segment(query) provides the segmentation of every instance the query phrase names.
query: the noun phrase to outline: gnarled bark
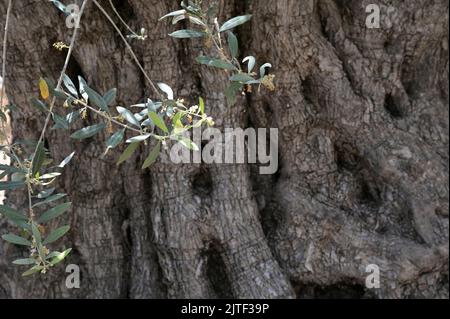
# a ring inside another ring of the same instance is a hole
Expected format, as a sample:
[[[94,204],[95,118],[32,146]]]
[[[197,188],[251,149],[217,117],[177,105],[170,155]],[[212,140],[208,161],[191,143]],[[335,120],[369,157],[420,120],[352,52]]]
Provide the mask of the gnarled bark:
[[[147,171],[140,171],[145,149],[121,167],[115,165],[115,153],[101,160],[105,136],[81,143],[69,142],[67,131],[51,131],[47,137],[53,156],[60,160],[74,149],[78,155],[66,172],[59,187],[70,195],[73,205],[69,220],[73,229],[66,243],[75,249],[69,261],[82,267],[81,289],[69,290],[65,287],[63,266],[45,276],[24,280],[10,262],[21,250],[0,242],[0,297],[158,298],[191,297],[279,298],[300,297],[448,297],[448,2],[443,0],[407,2],[378,0],[384,19],[389,4],[396,9],[395,20],[388,29],[385,18],[380,29],[366,29],[366,6],[373,1],[298,0],[264,1],[218,1],[222,20],[248,11],[254,15],[251,23],[238,29],[245,53],[273,63],[277,89],[274,93],[256,92],[240,98],[234,107],[227,106],[223,93],[228,75],[201,67],[192,61],[203,49],[200,42],[169,39],[167,34],[174,30],[171,24],[158,22],[159,17],[177,8],[177,1],[129,0],[116,3],[120,12],[133,27],[150,30],[147,42],[132,43],[151,79],[171,84],[180,97],[204,96],[218,127],[277,127],[280,133],[280,170],[275,176],[259,176],[252,165],[178,165],[160,162]],[[13,139],[36,138],[42,125],[39,116],[28,101],[36,93],[36,81],[40,76],[57,77],[65,55],[51,48],[54,42],[69,39],[71,31],[65,27],[63,18],[50,3],[29,0],[14,2],[7,58],[9,78],[7,89],[8,97],[20,110],[12,114]],[[117,86],[119,104],[130,105],[152,94],[114,29],[91,3],[83,18],[80,35],[69,70],[69,76],[83,75],[99,92]],[[379,265],[381,272],[381,289],[365,289],[366,267],[369,263]],[[18,207],[26,207],[24,193],[9,193],[8,200]],[[2,1],[0,11],[3,17],[7,7]],[[2,219],[0,229],[4,230],[10,226]]]

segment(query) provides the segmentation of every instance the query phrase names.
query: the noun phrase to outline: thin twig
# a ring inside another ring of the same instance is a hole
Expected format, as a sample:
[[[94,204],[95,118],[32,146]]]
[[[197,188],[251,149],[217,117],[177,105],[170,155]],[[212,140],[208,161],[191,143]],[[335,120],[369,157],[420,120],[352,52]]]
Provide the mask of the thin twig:
[[[56,90],[59,90],[62,84],[64,75],[65,75],[68,66],[75,44],[76,39],[78,32],[78,26],[79,25],[75,26],[70,45],[67,53],[65,62],[60,75],[56,88]],[[51,117],[56,101],[56,97],[53,97],[52,101],[50,105],[49,112],[45,120],[43,129],[42,130],[37,144],[32,157],[34,159],[37,153],[39,145],[44,139],[46,131],[50,122]],[[31,218],[33,217],[31,201],[31,190],[28,182],[28,197],[30,217]],[[80,9],[78,18],[78,22],[80,21],[87,3],[90,0],[84,0]]]
[[[5,26],[4,31],[3,43],[2,56],[2,85],[0,95],[0,104],[3,103],[3,100],[6,87],[5,88],[6,80],[6,59],[7,43],[8,29],[9,21],[12,5],[12,0],[9,0],[7,9]],[[0,121],[1,123],[1,130],[5,133],[5,137],[6,139],[5,124],[3,121]],[[1,108],[4,105],[0,105]]]
[[[120,15],[119,13],[113,4],[112,0],[109,0],[110,5],[112,9],[121,22],[133,35],[137,35],[135,31],[126,23]]]
[[[127,40],[111,17],[99,3],[95,0],[93,0],[93,2],[99,9],[103,14],[109,21],[117,32],[130,52],[137,65],[155,93],[162,99],[163,101],[164,97],[161,92],[150,78],[141,64],[139,60]]]
[[[237,66],[237,67],[240,73],[242,71],[241,66],[239,62],[236,58],[231,58],[231,60],[228,58],[222,45],[222,43],[219,37],[219,42],[215,39],[213,30],[209,27],[207,23],[206,24],[207,32],[211,34],[211,38],[214,45],[219,53],[219,55],[229,63],[234,65]]]
[[[76,39],[78,32],[77,26],[76,25],[72,36],[71,41],[63,68],[60,75],[56,88],[56,90],[59,90],[62,84],[64,75],[65,75],[68,66],[74,47]],[[42,128],[41,134],[36,147],[35,152],[36,154],[37,148],[39,143],[42,142],[45,136],[46,130],[49,124],[54,106],[56,102],[56,97],[53,97],[49,110],[49,112],[46,118],[43,129]],[[85,7],[89,0],[84,0],[79,13],[78,21],[80,21],[84,11]]]
[[[95,113],[108,120],[122,127],[131,131],[138,132],[136,133],[142,134],[142,131],[139,130],[124,124],[114,119],[104,115],[102,112],[86,104],[83,104],[84,106]]]
[[[85,102],[83,101],[85,100],[76,99],[75,102],[76,103],[82,106],[85,108],[90,110],[104,118],[124,128],[141,134],[143,132],[142,131],[124,124],[107,115],[91,106]],[[62,91],[62,93],[66,95],[68,99],[69,98],[73,98],[74,97],[66,92]]]

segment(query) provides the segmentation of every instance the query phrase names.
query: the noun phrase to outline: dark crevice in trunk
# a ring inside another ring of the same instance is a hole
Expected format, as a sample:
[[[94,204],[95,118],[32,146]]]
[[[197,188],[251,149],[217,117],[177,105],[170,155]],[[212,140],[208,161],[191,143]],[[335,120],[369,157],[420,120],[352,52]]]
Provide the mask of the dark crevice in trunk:
[[[136,21],[137,17],[132,6],[130,4],[128,0],[124,1],[122,0],[118,1],[116,0],[112,0],[113,4],[119,14],[124,21],[129,25],[134,21]],[[125,28],[125,27],[114,14],[112,16],[117,18],[118,25]],[[104,7],[106,8],[110,8],[110,7],[109,3],[105,3]],[[126,34],[130,33],[127,29]]]
[[[0,297],[1,299],[5,299],[8,298],[7,289],[2,287],[1,285],[0,287]]]
[[[155,243],[154,227],[151,220],[150,216],[146,215],[146,221],[149,241],[148,245],[152,245],[154,250],[152,256],[154,260],[157,270],[156,269],[157,274],[157,278],[162,279],[157,281],[157,287],[155,287],[155,290],[160,292],[159,297],[162,298],[166,298],[168,295],[168,283],[164,279],[162,267],[159,258],[159,254],[157,253],[158,247]],[[150,199],[155,194],[151,193],[153,181],[149,174],[146,174],[143,181],[144,185],[144,192],[143,196]]]
[[[44,148],[49,149],[49,142],[47,138],[44,138],[43,142],[44,146]]]
[[[352,299],[375,298],[375,296],[362,285],[351,281],[347,282],[341,282],[329,285],[321,285],[310,283],[297,283],[293,284],[296,294],[297,298],[302,299]]]
[[[123,257],[124,255],[123,262],[123,284],[122,291],[123,298],[130,298],[131,286],[131,277],[132,273],[131,270],[132,248],[133,244],[132,231],[130,223],[131,214],[129,210],[125,210],[123,213],[122,232],[124,237],[123,244]]]
[[[197,173],[193,176],[192,181],[192,190],[194,195],[198,195],[202,198],[206,198],[210,196],[213,190],[213,183],[211,173],[209,169],[205,166],[201,166],[201,167]]]
[[[351,143],[343,141],[337,141],[334,145],[335,156],[335,160],[337,165],[339,169],[344,170],[355,171],[360,164],[362,160],[356,147]]]
[[[398,104],[392,94],[387,94],[385,100],[384,107],[386,111],[390,114],[392,118],[396,119],[400,119],[404,117],[405,116],[404,112]]]
[[[368,209],[376,211],[381,205],[381,188],[376,179],[370,172],[370,170],[367,165],[356,146],[352,143],[342,139],[334,143],[335,160],[339,171],[344,174],[348,172],[352,174],[356,181],[358,186],[356,196],[357,204],[362,205]]]
[[[250,55],[248,51],[251,41],[251,31],[252,33],[251,23],[241,25],[241,28],[237,28],[231,31],[235,34],[238,39],[239,43],[239,55],[237,58],[240,62],[244,56]],[[247,14],[249,10],[250,3],[247,1],[234,1],[234,9],[233,16],[237,16]],[[259,57],[256,58],[259,60]]]
[[[305,76],[302,82],[302,92],[301,92],[305,100],[305,102],[310,104],[311,105],[314,112],[317,112],[317,118],[314,120],[318,121],[321,116],[324,116],[320,114],[326,114],[326,111],[322,105],[321,100],[320,102],[320,97],[317,93],[316,95],[317,89],[317,84],[314,80],[312,76]]]
[[[264,208],[260,209],[261,224],[265,237],[269,238],[276,233],[278,227],[281,223],[282,215],[282,210],[279,206],[277,197],[273,195],[268,196],[264,197]],[[270,245],[270,240],[268,240],[269,244],[269,248],[273,249],[271,243]],[[273,255],[277,257],[276,251],[272,251]],[[258,205],[260,205],[262,201],[258,200]]]
[[[132,205],[130,208],[130,202],[128,202],[127,197],[121,194],[126,194],[125,190],[122,187],[121,191],[114,200],[114,207],[118,214],[114,217],[116,220],[114,224],[118,226],[114,231],[114,236],[120,238],[116,240],[121,243],[122,253],[122,257],[117,259],[122,261],[121,271],[120,298],[130,298],[131,290],[131,285],[133,249],[132,218]]]
[[[281,156],[279,153],[278,164],[278,169],[275,174],[269,175],[260,175],[260,164],[250,164],[250,180],[253,192],[257,205],[263,231],[266,238],[276,231],[278,224],[277,209],[273,209],[277,201],[273,189],[279,180],[281,175],[282,167],[282,161]],[[255,128],[256,130],[260,127],[264,127],[265,126],[268,131],[273,125],[273,112],[269,103],[264,101],[258,105],[262,108],[253,112],[252,111],[248,119],[248,127]],[[266,149],[269,149],[270,143],[270,137],[267,135]],[[252,105],[252,95],[247,98],[248,105]],[[263,117],[258,119],[257,119],[256,112],[258,113],[258,117]]]
[[[370,181],[366,179],[360,179],[360,191],[358,195],[357,196],[360,204],[365,205],[369,207],[371,207],[375,209],[381,205],[380,200],[380,193],[377,186],[371,181]]]
[[[331,32],[330,33],[330,28],[327,20],[329,17],[323,7],[323,3],[319,3],[317,7],[318,18],[320,25],[320,30],[323,36],[329,43],[333,43],[334,41],[334,37],[335,33]]]
[[[329,17],[328,12],[324,8],[322,2],[318,7],[318,19],[320,23],[322,36],[329,44],[333,48],[335,53],[339,59],[342,64],[342,70],[345,76],[348,81],[353,93],[362,98],[361,85],[362,84],[358,84],[358,80],[353,74],[351,67],[351,63],[348,59],[345,52],[343,52],[342,48],[337,45],[339,38],[336,38],[336,31],[335,26],[331,24],[333,21],[329,24],[328,19],[332,19],[332,17]]]
[[[275,194],[273,190],[273,185],[276,185],[280,175],[280,169],[275,175],[260,175],[259,170],[259,165],[251,165],[250,175],[251,179],[252,190],[255,197],[261,222],[261,225],[266,238],[277,229],[278,222],[277,211],[274,207],[277,201]]]
[[[164,281],[163,271],[160,260],[159,261],[159,256],[156,252],[157,248],[155,244],[155,252],[154,256],[157,267],[158,278],[160,278],[160,279],[157,283],[157,289],[159,290],[160,294],[160,298],[167,298],[169,289],[168,287],[168,283],[165,279]],[[152,235],[148,237],[152,238]],[[151,225],[148,227],[152,227]]]
[[[69,61],[69,63],[66,71],[66,75],[72,80],[75,85],[77,85],[78,81],[78,76],[85,78],[85,74],[84,74],[80,64],[73,54]]]
[[[209,281],[212,287],[217,298],[226,299],[234,298],[232,291],[232,286],[225,269],[225,264],[223,259],[221,255],[222,251],[219,244],[215,242],[212,242],[204,253],[206,260],[206,274]]]

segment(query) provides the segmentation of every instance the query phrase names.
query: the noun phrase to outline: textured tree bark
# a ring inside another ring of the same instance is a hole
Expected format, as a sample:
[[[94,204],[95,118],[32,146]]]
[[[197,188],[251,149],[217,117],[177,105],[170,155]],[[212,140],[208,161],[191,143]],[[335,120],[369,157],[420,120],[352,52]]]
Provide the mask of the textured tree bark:
[[[383,19],[381,29],[366,29],[366,6],[374,1],[344,0],[218,1],[222,19],[245,13],[253,13],[252,23],[239,28],[239,37],[244,46],[241,55],[252,54],[261,62],[272,61],[277,87],[275,93],[256,92],[240,98],[235,106],[228,108],[223,93],[228,75],[201,67],[192,61],[203,49],[200,42],[172,40],[166,35],[175,29],[170,23],[157,22],[160,16],[177,8],[179,1],[131,0],[116,2],[120,12],[133,27],[149,29],[148,41],[132,43],[152,80],[170,83],[180,97],[204,96],[218,127],[274,127],[280,130],[280,169],[275,176],[260,176],[253,165],[181,165],[159,162],[148,171],[141,171],[140,166],[146,154],[145,149],[121,167],[115,165],[116,153],[100,160],[106,136],[79,143],[72,142],[65,131],[51,131],[46,138],[57,161],[74,150],[78,153],[58,187],[69,194],[74,206],[68,219],[73,228],[66,245],[75,248],[69,262],[80,265],[82,273],[81,289],[67,290],[63,266],[45,276],[23,279],[10,261],[23,251],[0,242],[0,298],[40,297],[119,298],[204,298],[223,297],[246,298],[295,298],[345,297],[402,298],[413,297],[448,298],[448,157],[448,2],[443,0],[391,1],[379,0]],[[72,32],[64,25],[64,17],[47,1],[14,1],[7,59],[9,78],[7,85],[8,99],[20,109],[12,115],[13,139],[36,139],[42,126],[41,116],[30,106],[29,99],[37,95],[36,84],[40,76],[57,78],[65,55],[53,49],[52,43],[68,40]],[[69,70],[69,76],[83,75],[99,92],[117,86],[121,105],[130,105],[153,95],[120,39],[100,12],[90,3],[81,25],[81,32]],[[365,287],[366,267],[369,263],[379,265],[381,273],[381,288],[372,290]],[[18,207],[26,207],[25,194],[11,191],[7,200]],[[9,226],[1,219],[0,228],[3,234]],[[7,10],[3,0],[0,4],[1,17]]]

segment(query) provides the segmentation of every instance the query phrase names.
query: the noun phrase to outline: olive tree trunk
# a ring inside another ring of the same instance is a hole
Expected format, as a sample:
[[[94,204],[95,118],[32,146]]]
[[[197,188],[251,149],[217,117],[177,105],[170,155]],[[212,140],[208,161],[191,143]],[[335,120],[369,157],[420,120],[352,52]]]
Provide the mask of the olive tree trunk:
[[[235,106],[227,106],[223,92],[228,75],[195,64],[194,58],[206,50],[200,40],[174,40],[167,36],[176,27],[157,20],[166,13],[178,9],[179,1],[130,0],[114,1],[125,20],[137,31],[143,26],[149,32],[148,40],[130,42],[151,78],[171,85],[179,97],[203,96],[218,128],[232,127],[279,128],[279,169],[276,175],[260,175],[254,165],[181,165],[158,163],[144,172],[140,168],[147,151],[143,149],[123,166],[116,166],[117,151],[103,158],[105,135],[81,142],[71,141],[67,131],[52,130],[45,136],[56,161],[75,151],[77,155],[65,172],[58,189],[69,194],[73,206],[68,220],[73,228],[64,245],[74,248],[68,262],[81,266],[81,289],[66,289],[63,265],[46,275],[21,279],[22,268],[10,265],[14,258],[23,255],[23,251],[6,243],[0,242],[0,297],[89,298],[296,298],[343,297],[404,298],[411,297],[448,298],[449,125],[448,52],[448,0],[389,1],[385,0],[342,0],[218,1],[221,20],[245,13],[254,14],[251,22],[238,29],[242,57],[252,54],[261,62],[272,62],[276,92],[258,91],[239,98]],[[40,113],[30,106],[29,99],[37,94],[37,80],[43,76],[57,78],[66,56],[51,46],[58,41],[69,42],[72,32],[64,23],[65,17],[48,1],[14,0],[7,57],[8,80],[6,86],[8,98],[18,109],[11,114],[13,139],[37,139],[44,122]],[[93,4],[88,3],[68,73],[73,78],[81,74],[100,92],[117,86],[119,105],[132,105],[154,95],[115,30]],[[381,29],[366,28],[366,6],[375,1],[381,9]],[[380,289],[366,289],[366,267],[371,264],[380,267]],[[9,192],[8,203],[26,208],[26,195],[21,192]],[[7,0],[0,0],[0,25],[3,29]],[[4,234],[10,226],[1,219],[0,230]],[[110,11],[108,1],[101,2]],[[91,115],[87,123],[97,120]]]

